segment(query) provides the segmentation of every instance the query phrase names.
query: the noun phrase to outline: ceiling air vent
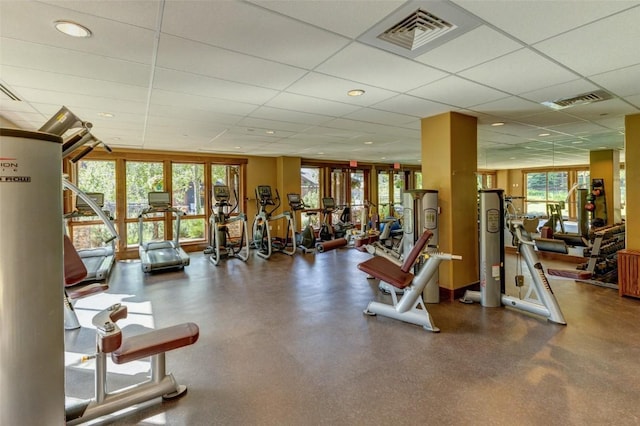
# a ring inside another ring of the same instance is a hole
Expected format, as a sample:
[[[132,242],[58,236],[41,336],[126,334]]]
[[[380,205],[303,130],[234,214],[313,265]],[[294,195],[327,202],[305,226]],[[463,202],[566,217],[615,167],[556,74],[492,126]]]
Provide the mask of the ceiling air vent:
[[[395,44],[404,48],[412,51],[419,48],[429,42],[457,28],[457,26],[441,18],[421,9],[419,9],[401,21],[378,36],[381,39]]]
[[[373,26],[359,37],[359,41],[374,47],[394,53],[404,57],[414,59],[430,50],[442,45],[481,25],[480,21],[460,7],[447,0],[408,0],[400,7]]]
[[[569,98],[565,98],[552,101],[548,101],[542,102],[542,104],[553,109],[558,110],[574,106],[579,105],[587,104],[612,99],[612,95],[607,92],[603,90],[599,90],[592,92],[586,93]]]

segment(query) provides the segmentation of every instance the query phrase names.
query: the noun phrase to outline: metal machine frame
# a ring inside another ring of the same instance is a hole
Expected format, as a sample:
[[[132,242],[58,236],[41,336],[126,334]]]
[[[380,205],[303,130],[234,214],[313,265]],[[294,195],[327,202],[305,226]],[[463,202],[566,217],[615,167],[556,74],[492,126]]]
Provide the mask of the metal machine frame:
[[[254,220],[252,228],[253,241],[253,245],[257,250],[257,255],[268,260],[274,251],[281,252],[288,255],[295,255],[296,249],[295,226],[292,213],[288,211],[272,216],[273,212],[278,209],[281,203],[277,188],[276,191],[276,201],[274,201],[270,185],[259,185],[256,189],[256,201],[258,205],[258,212]],[[281,219],[285,219],[286,223],[286,232],[285,241],[281,243],[281,246],[274,248],[269,222],[274,222]],[[289,238],[292,244],[291,250],[287,250]],[[274,206],[270,211],[266,206]]]

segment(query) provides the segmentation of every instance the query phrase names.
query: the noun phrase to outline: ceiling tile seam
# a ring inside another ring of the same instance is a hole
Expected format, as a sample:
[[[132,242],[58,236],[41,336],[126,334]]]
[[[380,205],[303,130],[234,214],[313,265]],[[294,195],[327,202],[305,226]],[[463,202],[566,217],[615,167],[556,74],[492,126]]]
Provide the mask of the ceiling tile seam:
[[[149,113],[151,106],[151,102],[154,86],[154,82],[159,46],[161,32],[164,12],[165,0],[160,0],[158,3],[158,12],[154,39],[154,43],[151,61],[151,66],[147,96],[147,99],[145,117],[142,132],[142,145],[144,149],[146,142],[146,136],[149,123]]]

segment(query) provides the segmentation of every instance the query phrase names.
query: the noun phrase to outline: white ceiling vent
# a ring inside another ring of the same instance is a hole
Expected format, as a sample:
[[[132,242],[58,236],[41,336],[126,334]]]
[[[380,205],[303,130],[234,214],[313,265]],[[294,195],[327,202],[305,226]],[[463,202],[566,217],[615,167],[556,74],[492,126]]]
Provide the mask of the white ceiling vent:
[[[358,41],[410,58],[415,58],[434,48],[443,44],[477,27],[481,24],[475,17],[451,2],[440,0],[427,0],[425,1],[409,1],[401,7],[374,26],[360,37]]]
[[[457,28],[455,24],[450,23],[445,20],[422,9],[419,9],[377,37],[381,39],[405,48],[412,51],[417,49],[437,38]]]
[[[569,98],[565,98],[552,101],[548,101],[542,102],[542,104],[553,109],[558,110],[574,106],[579,105],[587,104],[612,99],[612,95],[602,89],[597,91],[582,94]]]

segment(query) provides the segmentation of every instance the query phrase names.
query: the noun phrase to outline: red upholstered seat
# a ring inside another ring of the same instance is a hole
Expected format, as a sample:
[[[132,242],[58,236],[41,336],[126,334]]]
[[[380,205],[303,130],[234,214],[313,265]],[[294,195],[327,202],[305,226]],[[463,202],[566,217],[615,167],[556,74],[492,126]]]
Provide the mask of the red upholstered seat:
[[[80,282],[87,276],[87,269],[68,236],[64,235],[64,266],[65,286],[71,286]]]
[[[112,360],[117,364],[120,364],[155,355],[195,343],[198,339],[199,335],[199,329],[197,325],[189,322],[161,329],[154,330],[150,332],[135,336],[123,339],[122,344],[117,350],[111,353]]]
[[[362,263],[358,264],[358,268],[364,272],[380,280],[390,284],[398,288],[402,289],[410,285],[414,276],[410,271],[411,267],[426,245],[429,240],[433,235],[431,231],[426,230],[414,246],[401,266],[398,266],[386,258],[376,256]]]

